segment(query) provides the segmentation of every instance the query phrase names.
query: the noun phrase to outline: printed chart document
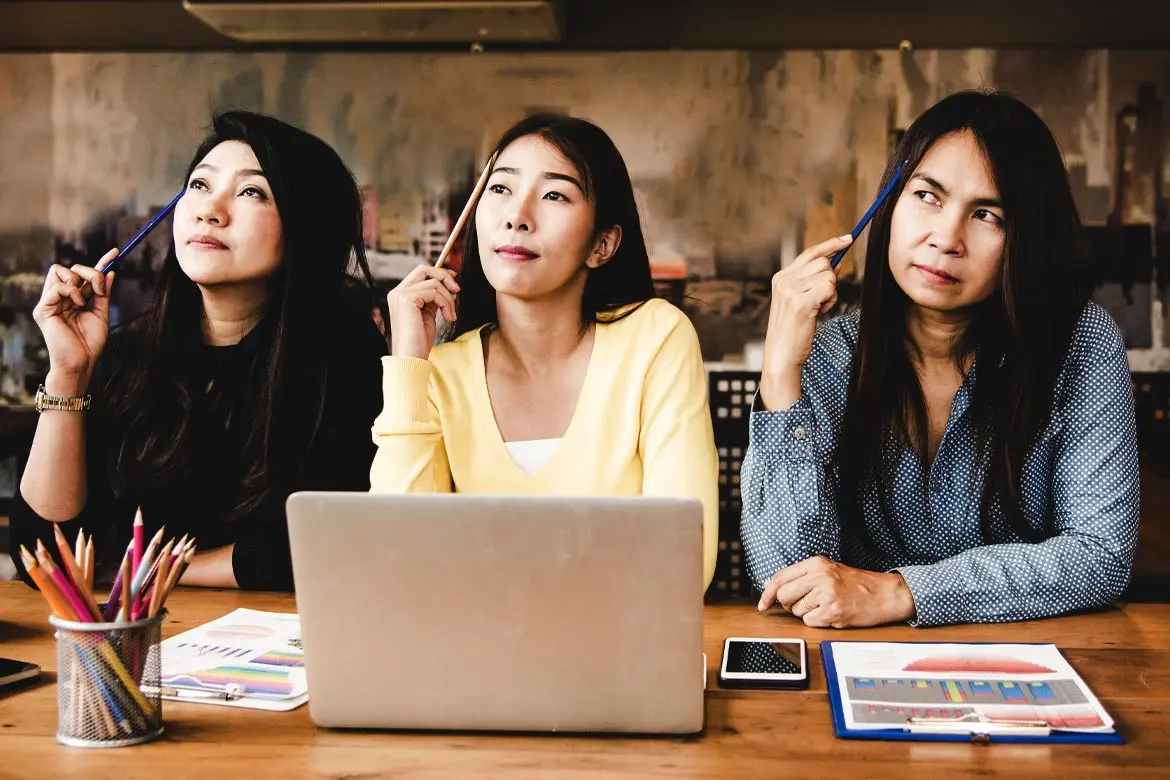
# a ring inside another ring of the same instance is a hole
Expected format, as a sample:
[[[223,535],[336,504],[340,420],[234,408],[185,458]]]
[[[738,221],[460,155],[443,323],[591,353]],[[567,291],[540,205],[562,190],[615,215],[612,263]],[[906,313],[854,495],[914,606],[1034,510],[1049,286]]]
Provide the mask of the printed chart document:
[[[859,642],[832,642],[836,679],[830,682],[838,687],[846,727],[851,730],[903,728],[911,719],[945,725],[980,724],[993,729],[1031,724],[1065,732],[1112,732],[1114,722],[1091,691],[1054,645],[1012,644],[950,644]]]
[[[300,622],[297,614],[265,612],[241,608],[211,622],[161,642],[162,695],[165,699],[269,710],[290,710],[308,701],[308,693],[300,635]]]

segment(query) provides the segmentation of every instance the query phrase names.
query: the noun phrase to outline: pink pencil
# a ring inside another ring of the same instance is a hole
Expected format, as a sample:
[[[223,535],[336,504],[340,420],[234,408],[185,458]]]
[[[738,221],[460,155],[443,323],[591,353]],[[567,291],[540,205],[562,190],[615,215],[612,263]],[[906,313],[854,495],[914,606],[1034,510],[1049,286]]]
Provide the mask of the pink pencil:
[[[143,517],[140,505],[136,511],[133,526],[133,539],[132,568],[132,572],[137,573],[143,556],[144,540]]]
[[[57,585],[78,616],[80,622],[93,622],[89,608],[64,573],[55,565],[42,544],[37,552],[38,561],[42,569],[46,571]]]

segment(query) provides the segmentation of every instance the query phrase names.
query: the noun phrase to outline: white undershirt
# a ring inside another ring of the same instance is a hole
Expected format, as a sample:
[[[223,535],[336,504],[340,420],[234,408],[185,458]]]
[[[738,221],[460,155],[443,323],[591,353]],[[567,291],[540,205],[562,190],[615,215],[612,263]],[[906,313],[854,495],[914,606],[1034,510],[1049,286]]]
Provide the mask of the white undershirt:
[[[514,463],[527,474],[534,474],[546,463],[562,440],[561,438],[546,439],[505,442],[506,447]]]

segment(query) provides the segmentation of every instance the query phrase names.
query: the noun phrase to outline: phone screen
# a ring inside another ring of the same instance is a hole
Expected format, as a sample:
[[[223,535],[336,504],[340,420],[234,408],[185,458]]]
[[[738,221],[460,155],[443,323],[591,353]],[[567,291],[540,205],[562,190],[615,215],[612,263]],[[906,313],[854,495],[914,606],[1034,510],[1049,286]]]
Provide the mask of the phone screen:
[[[38,667],[28,662],[4,658],[0,658],[0,685],[33,676],[39,671]]]
[[[800,642],[788,641],[756,641],[730,640],[727,649],[726,672],[736,674],[770,674],[803,676],[804,672],[802,665],[802,648]]]

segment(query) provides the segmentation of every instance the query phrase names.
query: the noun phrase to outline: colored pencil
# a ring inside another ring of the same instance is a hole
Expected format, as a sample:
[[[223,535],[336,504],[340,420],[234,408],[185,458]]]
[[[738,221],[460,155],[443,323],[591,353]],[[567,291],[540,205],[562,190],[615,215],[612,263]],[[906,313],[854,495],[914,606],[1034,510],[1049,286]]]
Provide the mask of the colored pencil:
[[[131,578],[130,573],[130,569],[131,563],[129,558],[124,558],[122,564],[120,575],[123,579],[124,585],[120,592],[121,612],[120,619],[124,621],[129,621],[131,614],[131,599],[129,583]]]
[[[86,576],[85,559],[85,538],[83,529],[79,529],[75,543],[74,552],[75,558],[79,565],[83,578]]]
[[[117,615],[124,582],[128,583],[131,578],[124,573],[128,569],[132,554],[132,541],[128,545],[112,586],[103,613],[103,620],[110,623]]]
[[[70,579],[75,586],[78,593],[88,608],[89,615],[95,620],[100,620],[100,611],[97,607],[96,601],[85,584],[85,580],[75,559],[69,545],[62,532],[59,525],[54,525],[55,536],[59,552],[64,563]]]
[[[95,576],[95,551],[92,537],[87,538],[84,555],[85,559],[84,578],[87,589],[92,595]]]
[[[892,191],[901,178],[908,162],[904,162],[898,168],[858,223],[850,233],[855,241],[875,214],[877,209]],[[830,261],[832,269],[836,269],[838,265],[852,244],[834,254]]]
[[[48,575],[39,565],[36,558],[22,545],[20,549],[20,555],[26,571],[32,579],[45,598],[54,614],[63,620],[78,621],[77,615],[60,590]]]
[[[143,554],[144,529],[143,524],[143,517],[140,505],[136,511],[133,526],[133,538],[132,543],[133,547],[132,564],[132,572],[137,573]]]
[[[168,543],[159,557],[160,563],[151,592],[150,602],[147,616],[152,618],[156,616],[160,607],[162,597],[171,565],[171,554],[170,554],[173,541]]]
[[[37,559],[41,567],[49,577],[51,577],[70,605],[79,621],[91,621],[93,616],[89,611],[88,606],[84,600],[69,581],[65,574],[53,563],[52,559],[42,541],[38,539]]]
[[[100,269],[104,273],[108,273],[113,270],[120,261],[137,247],[177,205],[179,201],[187,191],[185,187],[136,234],[118,253],[107,265]]]
[[[484,189],[496,159],[494,153],[488,160],[483,169],[469,198],[455,224],[435,264],[435,268],[441,268],[445,263],[456,241],[463,230],[470,214]]]
[[[140,598],[144,581],[153,563],[158,544],[162,537],[165,526],[159,529],[146,548],[136,570],[132,581],[131,598],[136,602]]]

